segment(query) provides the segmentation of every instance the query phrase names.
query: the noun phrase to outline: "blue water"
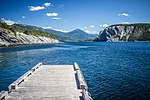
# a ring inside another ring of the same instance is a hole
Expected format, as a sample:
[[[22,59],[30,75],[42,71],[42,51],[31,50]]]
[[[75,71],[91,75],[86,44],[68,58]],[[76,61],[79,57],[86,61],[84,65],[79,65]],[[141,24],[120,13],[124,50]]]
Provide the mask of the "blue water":
[[[8,85],[10,84],[36,64],[40,62],[44,64],[73,64],[75,61],[79,64],[89,88],[89,90],[94,100],[150,100],[150,42],[132,42],[108,43],[92,42],[86,43],[81,42],[77,43],[69,43],[59,44],[43,45],[23,46],[3,48],[0,48],[0,90],[7,90]]]

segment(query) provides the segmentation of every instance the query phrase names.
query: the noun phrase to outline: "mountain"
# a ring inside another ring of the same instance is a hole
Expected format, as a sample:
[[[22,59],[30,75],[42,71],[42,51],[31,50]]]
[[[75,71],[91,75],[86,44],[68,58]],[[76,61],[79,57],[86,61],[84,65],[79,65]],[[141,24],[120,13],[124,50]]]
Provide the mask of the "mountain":
[[[76,29],[75,30],[68,32],[62,32],[49,29],[48,29],[44,31],[49,32],[55,34],[57,39],[61,41],[72,42],[82,41],[87,40],[94,40],[97,35],[95,34],[89,34],[83,31],[84,30]]]
[[[70,37],[66,36],[66,32],[63,32],[50,29],[44,29],[45,32],[46,30],[46,32],[55,34],[56,38],[60,41],[63,41],[64,42],[70,39]]]
[[[61,41],[65,40],[66,38],[65,36],[64,38],[65,34],[64,32],[57,31],[50,29],[43,29],[45,28],[35,26],[23,24],[15,24],[12,26],[18,27],[29,30],[37,30],[41,32],[45,32],[50,34],[54,34],[57,39]]]
[[[104,30],[100,31],[99,35],[98,36],[95,40],[96,41],[150,41],[150,24],[138,23],[140,24],[120,24],[112,25],[108,27],[107,26]]]
[[[76,29],[70,32],[63,32],[50,29],[44,29],[40,27],[28,25],[22,24],[14,24],[14,26],[21,27],[22,28],[36,30],[49,33],[52,34],[54,34],[59,41],[70,42],[74,42],[88,40],[94,40],[97,35],[95,34],[89,34],[83,31],[84,30]]]
[[[59,43],[60,42],[56,39],[54,34],[52,34],[45,32],[40,31],[36,29],[34,29],[30,27],[27,28],[25,24],[23,28],[22,26],[24,25],[18,26],[20,25],[7,25],[6,23],[0,22],[0,46],[4,46],[19,45],[35,44],[55,43]]]
[[[31,30],[37,30],[43,32],[44,32],[44,29],[40,27],[36,26],[29,25],[25,24],[13,24],[12,26],[24,29]]]
[[[65,34],[67,37],[70,37],[70,41],[81,41],[93,39],[98,35],[94,34],[89,34],[83,31],[84,30],[77,29],[75,30],[74,30]]]

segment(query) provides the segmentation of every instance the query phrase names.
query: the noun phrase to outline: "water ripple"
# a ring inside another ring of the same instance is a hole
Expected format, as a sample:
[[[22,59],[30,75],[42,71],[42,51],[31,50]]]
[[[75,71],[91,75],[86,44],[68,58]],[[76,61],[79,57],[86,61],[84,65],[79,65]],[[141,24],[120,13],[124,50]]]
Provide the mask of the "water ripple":
[[[150,100],[150,65],[150,42],[143,43],[145,42],[139,43],[97,43],[93,42],[87,43],[80,43],[66,43],[62,44],[42,45],[26,46],[20,47],[22,46],[5,48],[0,48],[0,90],[7,90],[8,85],[10,84],[27,71],[32,67],[39,62],[41,62],[44,64],[73,64],[73,62],[77,62],[80,66],[86,81],[89,87],[89,90],[94,100]]]

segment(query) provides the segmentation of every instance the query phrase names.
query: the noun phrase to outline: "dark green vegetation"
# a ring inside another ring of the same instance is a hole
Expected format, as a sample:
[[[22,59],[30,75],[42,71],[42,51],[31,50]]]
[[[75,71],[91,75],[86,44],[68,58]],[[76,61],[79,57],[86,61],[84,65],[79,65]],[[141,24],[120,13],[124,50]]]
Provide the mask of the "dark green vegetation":
[[[124,27],[132,26],[141,27],[150,28],[150,24],[148,23],[137,23],[133,24],[117,24],[111,25],[108,27],[119,26],[126,26]]]
[[[50,29],[45,29],[40,27],[23,24],[22,24],[6,25],[8,24],[2,23],[0,24],[6,24],[0,26],[1,28],[5,28],[4,29],[9,31],[9,33],[13,33],[16,34],[16,32],[21,32],[28,35],[41,36],[49,37],[51,38],[55,38],[61,41],[66,42],[71,42],[89,40],[94,40],[97,35],[95,34],[89,34],[79,29],[74,30],[70,32],[63,32]]]
[[[2,22],[0,22],[0,30],[6,32],[6,33],[10,33],[16,35],[17,35],[17,32],[23,33],[27,35],[31,35],[38,36],[47,37],[55,39],[56,37],[54,34],[42,31],[42,27],[40,31],[37,27],[33,26],[25,25],[21,24],[7,25],[6,23]]]

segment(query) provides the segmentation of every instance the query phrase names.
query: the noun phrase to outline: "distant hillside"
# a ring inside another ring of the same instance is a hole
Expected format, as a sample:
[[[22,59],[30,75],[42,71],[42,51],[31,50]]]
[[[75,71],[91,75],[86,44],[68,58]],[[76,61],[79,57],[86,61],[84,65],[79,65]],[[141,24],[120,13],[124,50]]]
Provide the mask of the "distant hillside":
[[[57,43],[60,41],[56,40],[56,38],[54,34],[51,34],[46,32],[40,31],[34,28],[28,27],[30,28],[25,27],[21,27],[24,25],[19,26],[18,24],[10,25],[5,24],[7,23],[1,22],[0,23],[0,46],[4,46],[17,45],[35,44],[53,43]]]
[[[150,24],[146,24],[140,23],[138,24],[122,24],[112,25],[108,27],[107,27],[102,31],[100,32],[98,37],[94,40],[97,41],[150,41]]]
[[[10,26],[10,28],[11,26],[13,30],[16,31],[23,32],[24,34],[38,36],[43,36],[52,38],[56,38],[56,35],[53,34],[49,32],[46,32],[43,28],[35,26],[28,25],[24,24],[14,24]]]
[[[65,41],[71,42],[78,41],[90,40],[94,40],[97,35],[95,34],[89,34],[83,31],[84,30],[77,29],[70,32],[63,32],[50,29],[44,29],[40,27],[33,26],[22,24],[14,24],[14,26],[20,27],[25,29],[36,30],[43,32],[50,33],[50,34],[53,33],[58,40],[66,42]]]
[[[93,40],[92,39],[94,40],[97,35],[95,34],[89,34],[83,31],[84,30],[77,29],[75,30],[74,30],[70,32],[66,33],[66,36],[71,37],[69,38],[73,41],[78,41],[91,40],[89,39]]]
[[[46,32],[55,34],[57,39],[61,41],[65,41],[64,42],[71,39],[69,38],[71,37],[66,36],[66,33],[64,32],[54,30],[50,29],[46,29],[43,31],[47,31]]]
[[[97,35],[95,34],[89,34],[79,29],[74,30],[70,32],[65,32],[67,33],[63,32],[57,31],[49,29],[44,30],[47,32],[50,32],[56,35],[56,38],[61,41],[66,41],[71,42],[78,41],[91,40],[89,39],[94,40]]]

